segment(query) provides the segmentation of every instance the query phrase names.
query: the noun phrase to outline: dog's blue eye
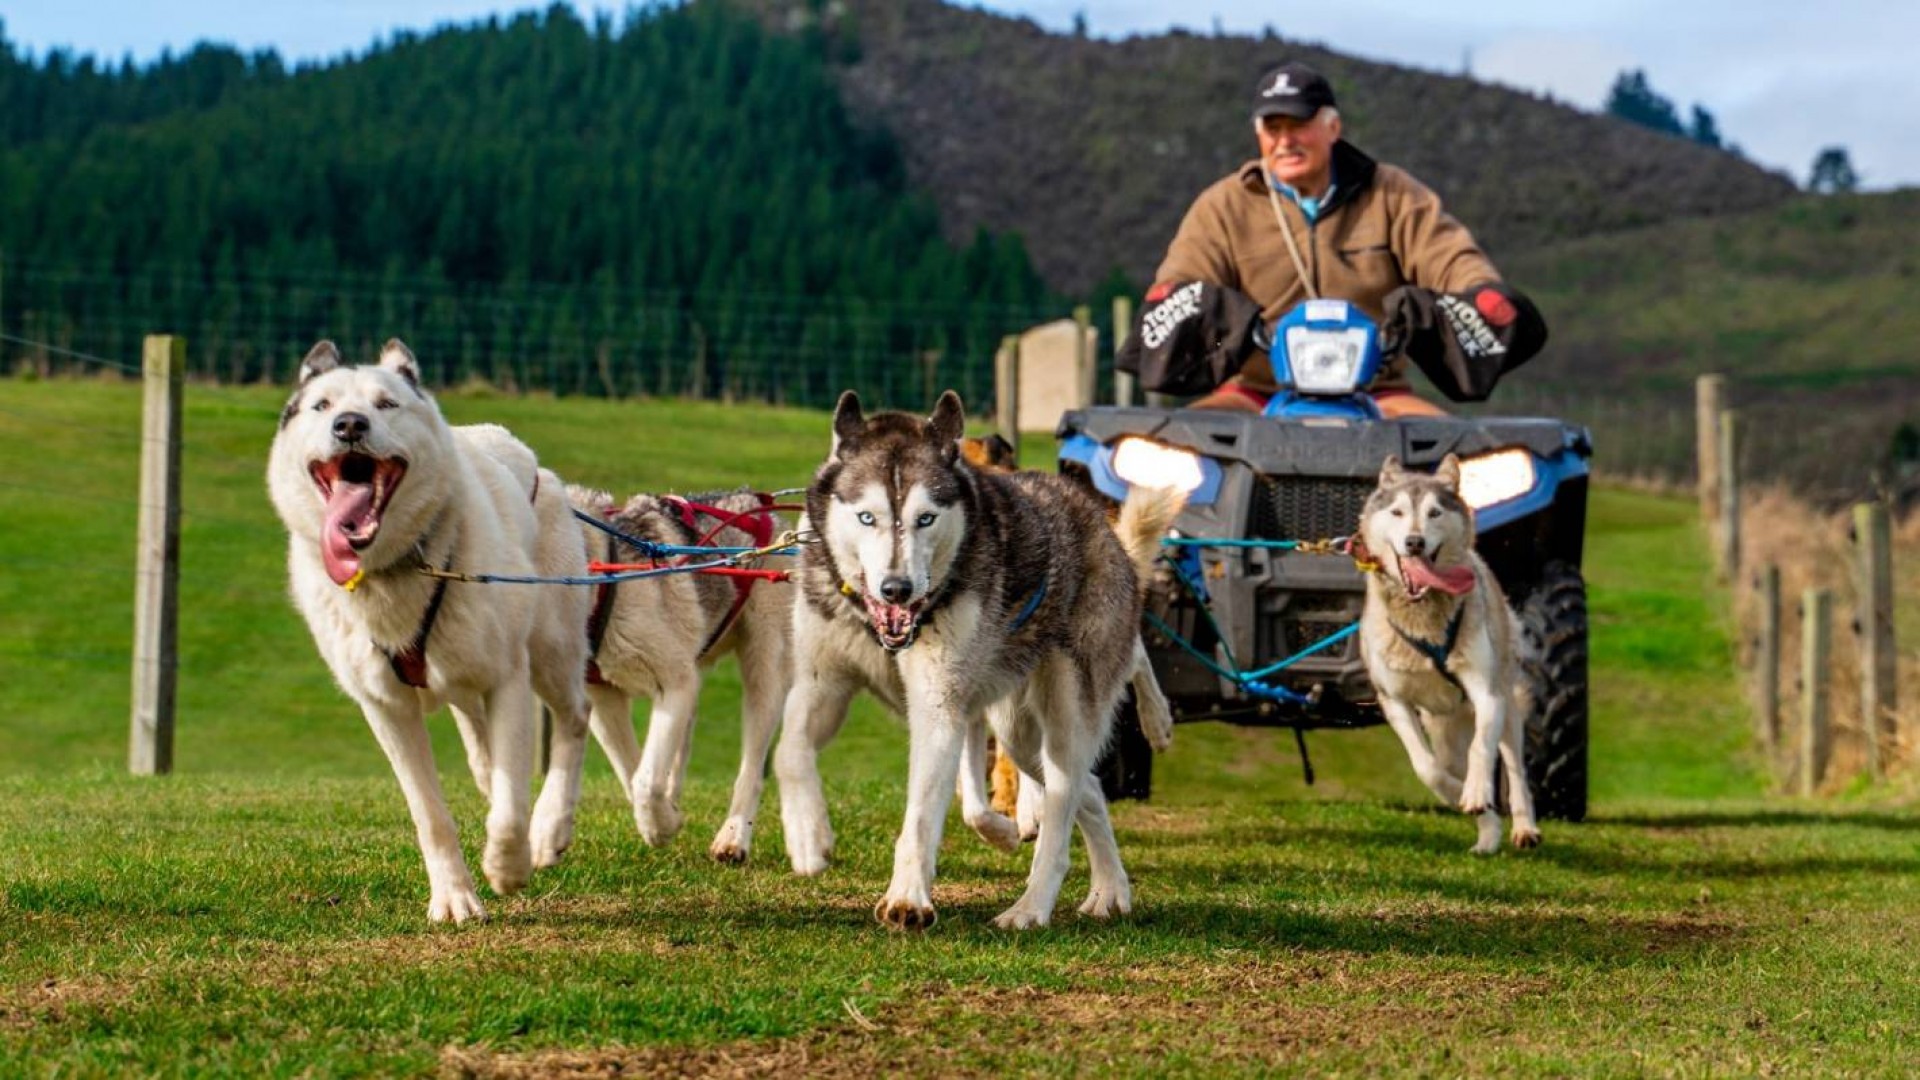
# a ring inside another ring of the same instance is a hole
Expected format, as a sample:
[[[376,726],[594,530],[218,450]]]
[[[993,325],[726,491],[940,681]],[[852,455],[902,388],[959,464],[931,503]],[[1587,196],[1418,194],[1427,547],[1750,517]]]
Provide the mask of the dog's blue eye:
[[[916,526],[920,528],[924,528],[929,526],[933,523],[937,516],[934,512],[925,512],[916,519]]]
[[[857,514],[857,520],[862,524],[868,526],[872,526],[876,524],[875,516],[870,512],[862,511]]]

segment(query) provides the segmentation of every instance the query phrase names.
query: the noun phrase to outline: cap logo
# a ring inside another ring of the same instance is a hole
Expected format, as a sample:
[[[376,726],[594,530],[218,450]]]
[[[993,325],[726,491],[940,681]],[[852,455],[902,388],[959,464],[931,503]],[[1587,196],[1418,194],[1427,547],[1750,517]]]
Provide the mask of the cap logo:
[[[1289,73],[1283,71],[1277,74],[1272,84],[1261,92],[1261,97],[1268,98],[1287,96],[1297,96],[1301,92],[1299,88],[1292,85],[1290,81]]]

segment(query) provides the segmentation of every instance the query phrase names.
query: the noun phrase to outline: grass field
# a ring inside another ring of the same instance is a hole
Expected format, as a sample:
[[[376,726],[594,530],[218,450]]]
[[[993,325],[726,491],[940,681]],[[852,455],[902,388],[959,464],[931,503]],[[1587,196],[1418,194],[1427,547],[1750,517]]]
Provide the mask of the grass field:
[[[1018,894],[1026,859],[996,854],[952,822],[935,894],[943,920],[925,936],[890,935],[873,921],[900,815],[905,735],[865,703],[823,760],[841,860],[818,881],[786,874],[770,792],[752,864],[732,870],[705,861],[705,838],[720,822],[737,745],[732,674],[711,680],[693,758],[687,834],[664,851],[641,847],[604,763],[592,761],[575,850],[477,928],[429,928],[424,877],[398,790],[356,712],[331,683],[285,597],[281,532],[265,499],[262,466],[281,394],[267,389],[193,387],[188,397],[178,775],[153,781],[123,775],[138,392],[124,383],[0,381],[0,658],[0,841],[0,1075],[677,1074],[1040,1074],[1605,1075],[1905,1074],[1920,1021],[1920,816],[1896,800],[1805,803],[1768,794],[1749,753],[1721,603],[1711,596],[1691,504],[1603,490],[1594,496],[1589,552],[1594,644],[1593,821],[1549,826],[1541,850],[1470,858],[1471,822],[1433,807],[1381,730],[1314,737],[1320,784],[1306,788],[1286,734],[1189,725],[1158,764],[1155,800],[1116,808],[1118,838],[1135,881],[1136,915],[1109,926],[1062,914],[1054,929],[1016,937],[987,925]],[[824,415],[700,404],[578,402],[451,394],[443,402],[453,419],[506,422],[568,477],[622,489],[799,485],[827,443]],[[483,810],[439,721],[440,759],[472,862]],[[1080,861],[1064,898],[1086,887]]]

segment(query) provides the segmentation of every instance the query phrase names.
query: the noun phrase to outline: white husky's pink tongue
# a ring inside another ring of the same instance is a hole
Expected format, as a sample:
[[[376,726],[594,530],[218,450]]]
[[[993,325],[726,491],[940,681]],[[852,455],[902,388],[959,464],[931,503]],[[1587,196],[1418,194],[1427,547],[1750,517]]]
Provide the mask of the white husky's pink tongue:
[[[322,533],[322,544],[325,567],[330,577],[336,584],[344,586],[360,572],[360,560],[355,544],[364,546],[378,530],[379,518],[374,512],[374,485],[336,481],[328,498]]]
[[[1460,564],[1443,569],[1438,569],[1424,559],[1412,556],[1402,558],[1402,570],[1406,582],[1410,587],[1431,588],[1456,596],[1465,594],[1475,587],[1475,574],[1470,564]]]

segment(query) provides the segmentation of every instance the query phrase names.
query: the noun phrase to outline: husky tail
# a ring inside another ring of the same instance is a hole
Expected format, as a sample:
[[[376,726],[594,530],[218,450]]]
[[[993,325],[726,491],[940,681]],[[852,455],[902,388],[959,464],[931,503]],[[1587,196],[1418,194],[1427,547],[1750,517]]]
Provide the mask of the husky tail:
[[[1151,579],[1154,564],[1160,553],[1161,541],[1184,506],[1185,494],[1174,488],[1146,488],[1137,486],[1132,488],[1122,505],[1114,529],[1134,565],[1141,582]]]

